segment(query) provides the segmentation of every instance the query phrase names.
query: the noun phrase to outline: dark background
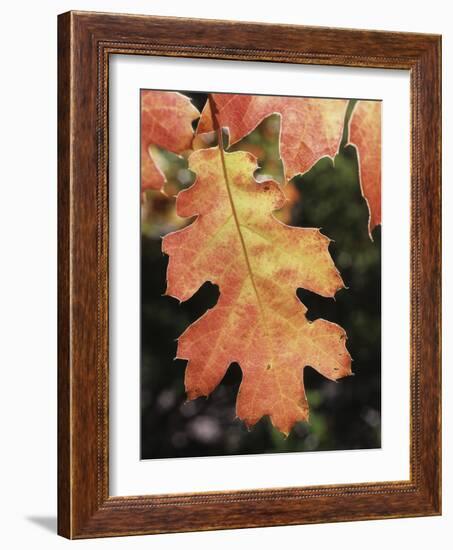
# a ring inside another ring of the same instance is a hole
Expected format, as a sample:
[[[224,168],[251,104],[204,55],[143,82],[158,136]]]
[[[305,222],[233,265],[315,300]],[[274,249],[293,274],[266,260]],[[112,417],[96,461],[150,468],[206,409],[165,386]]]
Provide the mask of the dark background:
[[[323,298],[301,288],[296,292],[307,307],[309,319],[323,318],[338,323],[348,334],[347,347],[353,359],[353,376],[334,382],[328,381],[310,367],[304,368],[304,382],[310,409],[310,424],[298,422],[287,438],[273,428],[268,418],[262,418],[249,432],[235,416],[235,401],[241,378],[241,370],[237,364],[232,364],[220,385],[209,397],[186,402],[184,387],[185,361],[174,360],[178,336],[218,300],[218,288],[207,282],[190,300],[180,305],[175,299],[165,297],[167,257],[161,252],[161,236],[191,222],[177,218],[174,209],[174,193],[193,183],[193,174],[187,170],[187,161],[164,151],[153,151],[168,180],[166,196],[149,190],[142,202],[141,327],[141,459],[301,451],[359,449],[380,447],[381,370],[381,296],[380,292],[381,258],[381,242],[380,227],[375,229],[371,240],[368,234],[368,210],[360,190],[356,152],[353,146],[347,146],[346,125],[340,150],[333,163],[329,158],[321,159],[304,177],[295,177],[284,189],[290,204],[276,215],[283,221],[294,226],[318,227],[333,240],[330,251],[347,287],[337,293],[335,300]],[[229,150],[249,150],[258,157],[260,168],[256,174],[258,179],[265,174],[281,180],[282,172],[278,152],[279,115],[271,115],[257,129]],[[187,93],[200,111],[208,97],[204,94]],[[346,117],[347,121],[354,103],[352,99]]]

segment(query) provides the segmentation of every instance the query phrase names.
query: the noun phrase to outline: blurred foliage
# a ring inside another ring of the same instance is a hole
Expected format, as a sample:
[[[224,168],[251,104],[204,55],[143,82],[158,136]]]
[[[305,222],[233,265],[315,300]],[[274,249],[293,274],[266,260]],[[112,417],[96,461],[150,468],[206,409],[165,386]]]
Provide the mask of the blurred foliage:
[[[318,227],[333,240],[330,251],[347,287],[337,294],[335,300],[324,298],[303,289],[298,289],[298,296],[308,308],[308,318],[313,319],[321,317],[340,324],[348,334],[347,346],[353,359],[354,376],[335,382],[328,381],[310,367],[304,369],[304,379],[311,412],[310,423],[298,423],[287,438],[273,428],[268,418],[264,418],[249,431],[235,416],[235,401],[241,378],[241,370],[237,364],[232,364],[220,385],[209,397],[186,402],[184,387],[185,361],[176,360],[176,339],[193,322],[216,303],[219,294],[216,286],[207,283],[187,302],[180,304],[176,300],[162,296],[165,290],[167,258],[161,251],[161,236],[191,222],[176,216],[174,194],[192,184],[194,175],[187,169],[186,159],[164,151],[158,151],[160,166],[167,178],[166,194],[148,191],[142,200],[142,251],[141,280],[142,297],[141,402],[141,458],[183,457],[276,452],[380,448],[380,415],[381,403],[380,378],[381,318],[380,303],[381,245],[380,228],[375,228],[372,241],[368,235],[368,209],[360,191],[356,153],[354,147],[346,146],[346,132],[335,160],[323,158],[305,176],[294,178],[284,189],[288,199],[287,205],[278,214],[279,219],[294,226]],[[228,150],[248,150],[257,157],[260,166],[255,175],[257,179],[270,177],[282,182],[283,171],[278,153],[279,115],[273,115],[263,121],[256,130]],[[193,102],[201,111],[207,95],[190,93]],[[352,101],[346,118],[351,112]]]

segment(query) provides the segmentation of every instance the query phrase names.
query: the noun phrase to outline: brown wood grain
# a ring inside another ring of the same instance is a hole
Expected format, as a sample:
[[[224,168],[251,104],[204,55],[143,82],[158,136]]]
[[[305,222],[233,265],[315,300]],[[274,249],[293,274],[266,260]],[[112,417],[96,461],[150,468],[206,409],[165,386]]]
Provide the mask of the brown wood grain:
[[[65,537],[75,538],[217,529],[431,515],[441,514],[440,317],[441,138],[440,129],[441,96],[440,81],[441,38],[433,35],[324,28],[78,12],[70,12],[59,16],[58,188],[59,276],[58,454],[58,532]],[[137,54],[366,67],[410,70],[411,78],[411,424],[410,481],[176,495],[109,497],[108,471],[108,61],[111,54]]]

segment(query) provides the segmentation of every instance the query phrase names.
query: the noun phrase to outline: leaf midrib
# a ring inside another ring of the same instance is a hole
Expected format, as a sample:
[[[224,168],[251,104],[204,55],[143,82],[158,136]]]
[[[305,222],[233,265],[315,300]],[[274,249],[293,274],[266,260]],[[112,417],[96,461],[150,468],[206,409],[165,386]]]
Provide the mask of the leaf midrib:
[[[265,330],[266,336],[270,344],[270,333],[268,327],[264,308],[255,280],[245,241],[244,237],[241,230],[241,225],[237,212],[231,187],[228,176],[225,157],[225,153],[222,146],[219,144],[218,148],[220,153],[222,167],[224,179],[231,207],[233,217],[239,237],[246,264],[247,270],[257,301],[259,307],[260,313]],[[273,348],[271,344],[270,348],[271,356],[273,356]],[[272,359],[272,364],[274,364],[273,357]]]

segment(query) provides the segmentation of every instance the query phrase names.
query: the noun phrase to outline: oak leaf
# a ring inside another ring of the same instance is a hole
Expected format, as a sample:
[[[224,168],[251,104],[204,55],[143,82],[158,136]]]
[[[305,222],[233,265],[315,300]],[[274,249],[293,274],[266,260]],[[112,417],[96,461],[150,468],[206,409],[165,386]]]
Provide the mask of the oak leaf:
[[[179,154],[191,148],[194,131],[191,123],[201,115],[189,98],[177,92],[142,90],[141,95],[141,187],[143,192],[149,189],[162,190],[166,181],[164,173],[160,169],[150,151],[152,145],[165,149],[175,154]]]
[[[368,204],[369,212],[369,236],[376,226],[381,224],[381,101],[367,101],[359,100],[355,106],[349,125],[349,143],[356,148],[359,166],[359,174],[362,194]]]
[[[242,370],[242,380],[237,398],[236,413],[249,427],[268,414],[274,426],[287,435],[295,422],[308,420],[308,405],[303,384],[303,369],[310,365],[328,379],[335,380],[351,374],[351,359],[345,345],[346,333],[340,326],[322,319],[311,322],[306,318],[306,308],[297,297],[296,290],[301,287],[325,297],[333,297],[344,285],[328,251],[330,240],[317,229],[290,227],[277,220],[271,213],[283,205],[285,197],[280,185],[273,180],[258,182],[252,177],[257,167],[256,157],[246,152],[227,153],[217,147],[197,150],[189,156],[189,167],[196,175],[195,184],[178,194],[176,204],[178,216],[196,218],[190,225],[164,237],[162,248],[169,257],[166,294],[186,302],[207,280],[218,286],[220,294],[217,304],[185,330],[178,340],[177,357],[188,361],[185,376],[185,387],[189,399],[209,395],[219,384],[231,363],[237,362]]]
[[[280,114],[281,120],[280,155],[283,162],[286,179],[288,180],[299,174],[304,174],[321,158],[327,156],[332,158],[337,154],[341,141],[348,100],[273,96],[230,94],[211,94],[217,107],[217,119],[220,126],[229,128],[230,145],[234,144],[255,129],[262,120],[273,113]],[[197,134],[209,133],[214,130],[210,103],[207,102],[202,112],[197,128]]]

